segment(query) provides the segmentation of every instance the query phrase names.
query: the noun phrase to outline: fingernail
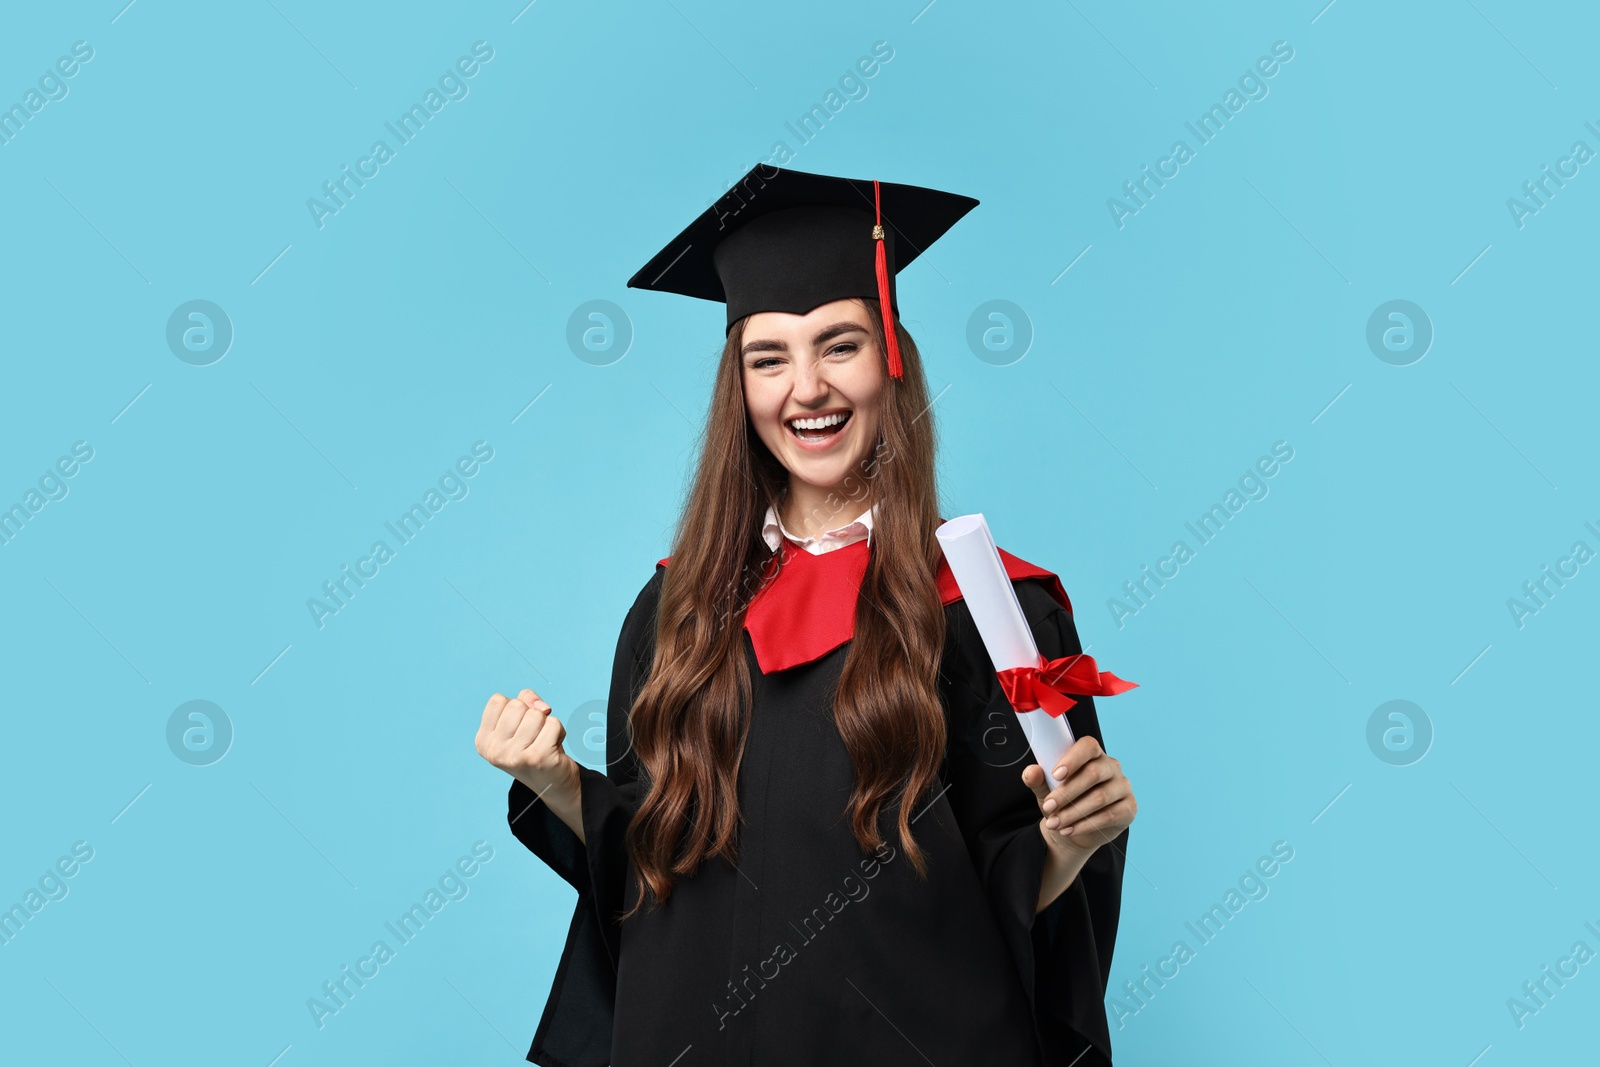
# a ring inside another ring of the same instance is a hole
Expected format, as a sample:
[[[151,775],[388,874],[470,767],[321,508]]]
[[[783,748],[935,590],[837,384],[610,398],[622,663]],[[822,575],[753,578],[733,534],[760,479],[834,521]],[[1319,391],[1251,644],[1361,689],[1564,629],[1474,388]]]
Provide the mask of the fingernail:
[[[1055,799],[1051,798],[1045,800],[1042,805],[1042,810],[1048,813],[1054,811],[1056,804]]]
[[[1058,819],[1054,816],[1046,818],[1046,823],[1047,827],[1054,828],[1058,825]]]
[[[1053,777],[1058,780],[1063,780],[1066,776],[1065,768],[1061,767],[1057,767],[1053,772]]]

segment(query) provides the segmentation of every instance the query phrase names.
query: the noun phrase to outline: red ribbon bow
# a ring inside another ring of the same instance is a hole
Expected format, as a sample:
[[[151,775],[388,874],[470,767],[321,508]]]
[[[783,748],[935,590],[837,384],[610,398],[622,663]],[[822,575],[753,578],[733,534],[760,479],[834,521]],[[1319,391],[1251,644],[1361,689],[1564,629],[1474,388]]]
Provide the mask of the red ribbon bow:
[[[1082,654],[1047,660],[1041,653],[1038,666],[1005,669],[997,672],[1001,687],[1014,709],[1023,712],[1042,708],[1051,716],[1060,716],[1077,703],[1066,694],[1093,696],[1116,695],[1138,686],[1109,672],[1101,672],[1092,657]]]

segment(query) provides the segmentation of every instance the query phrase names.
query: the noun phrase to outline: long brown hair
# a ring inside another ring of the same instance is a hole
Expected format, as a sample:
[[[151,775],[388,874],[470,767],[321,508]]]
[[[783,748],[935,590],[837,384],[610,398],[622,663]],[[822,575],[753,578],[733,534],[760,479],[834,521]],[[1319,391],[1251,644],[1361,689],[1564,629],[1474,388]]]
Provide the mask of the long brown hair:
[[[660,593],[653,667],[630,712],[631,740],[647,789],[626,833],[640,893],[630,915],[653,893],[655,907],[667,900],[677,875],[689,875],[711,855],[738,863],[738,774],[750,717],[751,683],[742,637],[745,608],[779,561],[760,536],[765,508],[781,504],[789,474],[761,441],[749,419],[744,399],[741,351],[745,320],[731,328],[719,364],[696,474],[677,528]],[[882,844],[877,821],[886,803],[897,803],[899,840],[919,875],[925,875],[925,856],[911,835],[911,809],[936,781],[945,746],[945,721],[935,682],[946,621],[936,587],[938,503],[935,469],[935,434],[920,355],[910,335],[895,323],[904,377],[885,380],[879,404],[879,440],[860,473],[841,483],[837,507],[872,496],[876,504],[869,561],[856,606],[854,629],[834,701],[834,716],[853,763],[856,781],[845,812],[864,853]],[[870,318],[875,358],[884,359],[885,344],[877,301],[862,300]]]

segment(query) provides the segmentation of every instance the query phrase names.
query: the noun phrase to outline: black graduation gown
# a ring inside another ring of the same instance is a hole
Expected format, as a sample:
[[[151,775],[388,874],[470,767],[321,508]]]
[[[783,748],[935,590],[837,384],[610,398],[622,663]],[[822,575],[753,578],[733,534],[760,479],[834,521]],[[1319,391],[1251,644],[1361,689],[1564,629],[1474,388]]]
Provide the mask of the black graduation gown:
[[[588,848],[520,781],[510,787],[508,817],[513,834],[579,892],[567,939],[527,1060],[548,1067],[643,1067],[1002,1064],[1017,1067],[1089,1067],[1112,1062],[1104,1001],[1118,919],[1127,832],[1095,851],[1075,881],[1043,913],[1034,913],[1046,851],[1036,799],[1020,778],[1031,755],[963,600],[947,603],[947,640],[938,684],[947,715],[949,745],[938,789],[917,802],[912,829],[929,862],[928,880],[920,881],[899,845],[894,808],[887,804],[879,825],[886,843],[876,855],[863,855],[843,814],[854,778],[848,752],[832,718],[832,702],[848,643],[813,661],[763,676],[745,632],[754,706],[738,786],[742,818],[740,869],[717,857],[677,882],[665,906],[616,922],[637,896],[623,832],[642,794],[624,718],[651,665],[656,607],[665,567],[659,565],[627,614],[617,647],[609,696],[607,772],[581,767],[582,816]],[[1071,615],[1036,577],[1012,582],[1041,652],[1050,659],[1082,652]],[[1076,737],[1091,733],[1104,744],[1092,697],[1079,697],[1067,714]]]

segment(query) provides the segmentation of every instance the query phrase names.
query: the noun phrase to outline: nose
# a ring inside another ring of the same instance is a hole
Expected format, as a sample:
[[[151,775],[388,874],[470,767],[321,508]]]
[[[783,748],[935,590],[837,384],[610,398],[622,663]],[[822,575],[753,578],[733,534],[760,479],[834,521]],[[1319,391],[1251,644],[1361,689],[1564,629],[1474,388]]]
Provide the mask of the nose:
[[[827,396],[829,387],[821,368],[820,361],[809,359],[798,360],[793,395],[797,403],[812,407]]]

